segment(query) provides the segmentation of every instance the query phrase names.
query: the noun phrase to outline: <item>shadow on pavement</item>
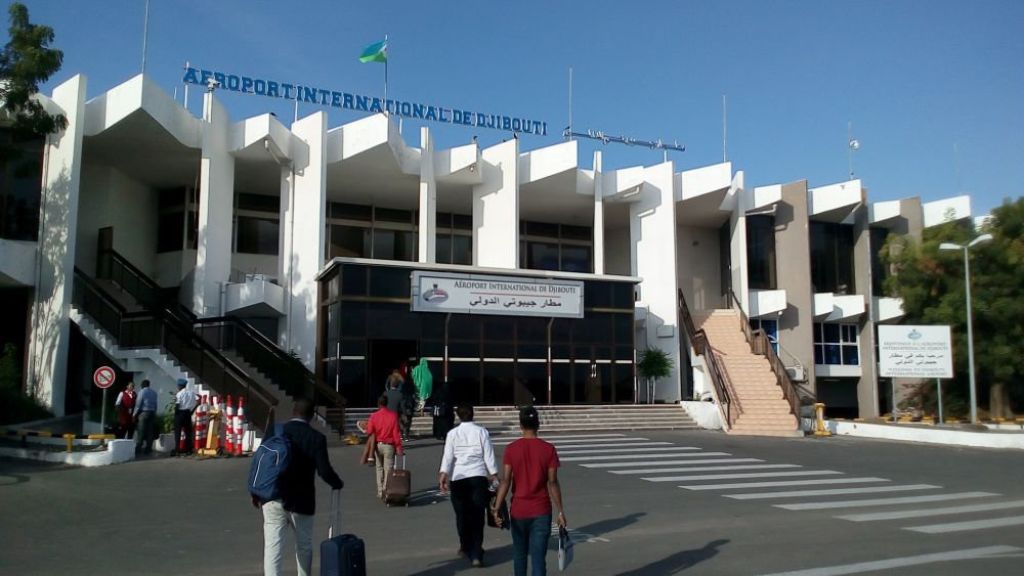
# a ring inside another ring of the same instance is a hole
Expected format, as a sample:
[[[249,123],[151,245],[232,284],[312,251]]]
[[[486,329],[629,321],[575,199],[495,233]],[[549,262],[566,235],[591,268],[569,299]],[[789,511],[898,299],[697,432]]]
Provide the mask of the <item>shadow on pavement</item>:
[[[599,521],[580,527],[575,527],[569,526],[571,532],[576,532],[589,537],[602,536],[606,534],[638,522],[640,518],[647,514],[643,512],[637,512],[618,518],[608,519]]]
[[[473,570],[469,560],[461,557],[454,557],[450,560],[439,562],[421,571],[410,574],[407,576],[451,576],[460,573]],[[486,548],[483,559],[485,567],[497,566],[507,563],[510,569],[513,556],[513,548],[511,544],[507,544],[498,548]],[[548,558],[550,567],[550,554]]]
[[[620,573],[616,576],[670,576],[694,566],[715,556],[719,553],[718,549],[731,541],[724,539],[718,539],[710,542],[700,549],[684,550],[662,559],[630,571]]]

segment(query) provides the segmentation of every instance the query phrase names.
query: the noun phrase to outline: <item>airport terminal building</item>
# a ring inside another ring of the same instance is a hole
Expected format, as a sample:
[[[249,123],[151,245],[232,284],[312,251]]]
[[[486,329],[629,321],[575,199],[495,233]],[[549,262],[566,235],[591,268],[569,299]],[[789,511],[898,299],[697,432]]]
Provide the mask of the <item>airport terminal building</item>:
[[[751,355],[769,358],[777,385],[825,403],[836,416],[874,416],[888,409],[888,385],[876,377],[876,324],[900,322],[900,301],[882,295],[879,250],[889,234],[920,236],[925,228],[952,220],[971,221],[969,196],[924,203],[918,198],[872,203],[860,179],[812,186],[805,181],[753,185],[731,162],[680,170],[673,161],[605,171],[601,151],[582,159],[575,140],[529,149],[529,139],[487,132],[498,143],[436,148],[431,127],[403,135],[399,115],[367,110],[365,117],[336,127],[319,111],[286,125],[272,114],[233,119],[212,90],[203,94],[202,116],[196,116],[150,79],[140,75],[105,92],[87,94],[87,80],[79,74],[40,100],[68,117],[68,129],[24,148],[43,157],[40,173],[25,177],[5,165],[0,232],[0,302],[8,322],[2,337],[22,351],[24,384],[60,414],[87,410],[94,366],[112,362],[126,377],[147,378],[163,388],[182,375],[219,392],[260,395],[260,379],[287,379],[300,362],[316,390],[341,395],[350,406],[372,406],[390,370],[425,357],[454,398],[484,405],[669,403],[708,395],[752,409],[758,398],[743,391],[744,372],[723,355],[715,321],[729,322],[748,339]],[[651,398],[636,369],[638,357],[655,347],[673,359],[671,375],[656,381]],[[772,351],[757,348],[757,334],[766,337]]]

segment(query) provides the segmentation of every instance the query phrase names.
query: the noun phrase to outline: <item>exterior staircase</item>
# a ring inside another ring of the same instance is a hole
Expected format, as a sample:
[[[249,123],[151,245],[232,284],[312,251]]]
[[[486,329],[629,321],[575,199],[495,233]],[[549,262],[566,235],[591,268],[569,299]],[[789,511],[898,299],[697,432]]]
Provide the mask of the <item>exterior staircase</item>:
[[[802,436],[797,416],[778,381],[778,377],[765,355],[755,353],[746,333],[742,328],[740,311],[729,309],[694,313],[693,320],[696,328],[704,332],[713,352],[720,359],[729,383],[734,408],[738,413],[728,433],[740,435],[779,436]]]
[[[587,405],[537,406],[540,417],[542,435],[554,433],[597,431],[610,432],[652,430],[683,430],[700,429],[681,406],[674,404],[650,405]],[[493,436],[520,434],[518,408],[514,406],[474,406],[474,421],[488,429]],[[432,435],[432,419],[428,408],[425,416],[414,416],[411,432],[413,437],[428,437]],[[356,431],[356,421],[367,419],[374,408],[348,408],[346,412],[346,431]]]

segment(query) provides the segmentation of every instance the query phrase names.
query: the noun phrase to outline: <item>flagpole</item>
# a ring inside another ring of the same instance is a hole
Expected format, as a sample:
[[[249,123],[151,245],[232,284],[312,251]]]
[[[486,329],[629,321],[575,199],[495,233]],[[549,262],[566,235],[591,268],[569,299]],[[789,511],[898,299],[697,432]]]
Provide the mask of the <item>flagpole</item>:
[[[569,132],[568,139],[571,140],[573,139],[572,133],[573,121],[573,68],[571,65],[569,68],[569,103],[569,120],[568,124]]]
[[[389,58],[387,53],[388,51],[388,36],[386,33],[384,41],[385,57],[384,63],[385,65],[384,92],[384,97],[383,108],[386,116],[387,114],[387,104],[388,82],[388,62]]]
[[[189,84],[184,82],[183,106],[186,110],[188,109],[189,91]],[[186,72],[190,66],[190,62],[186,60],[185,67]]]
[[[145,75],[148,41],[149,6],[150,6],[149,0],[146,0],[145,5],[144,26],[144,30],[142,52],[142,60],[141,73]]]

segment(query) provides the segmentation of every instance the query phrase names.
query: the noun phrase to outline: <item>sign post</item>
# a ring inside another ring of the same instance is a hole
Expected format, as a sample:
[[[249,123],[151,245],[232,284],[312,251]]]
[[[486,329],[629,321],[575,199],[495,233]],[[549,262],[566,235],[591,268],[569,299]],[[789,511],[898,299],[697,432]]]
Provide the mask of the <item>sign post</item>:
[[[936,378],[938,384],[939,404],[939,422],[943,421],[941,379],[953,377],[951,333],[949,325],[884,325],[878,327],[880,376],[892,378]],[[896,404],[895,383],[893,383],[893,405],[894,423],[896,420]]]
[[[101,366],[95,370],[93,377],[93,381],[96,386],[103,390],[101,410],[101,430],[104,434],[106,430],[105,425],[105,417],[107,402],[107,390],[115,383],[116,375],[114,369],[108,366]]]

